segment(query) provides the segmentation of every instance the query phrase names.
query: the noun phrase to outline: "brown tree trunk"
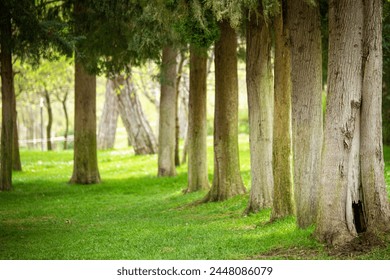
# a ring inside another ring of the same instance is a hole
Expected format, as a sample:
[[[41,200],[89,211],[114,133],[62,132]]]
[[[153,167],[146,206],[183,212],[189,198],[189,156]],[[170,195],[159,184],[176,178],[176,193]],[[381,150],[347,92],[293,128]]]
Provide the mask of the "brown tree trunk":
[[[0,187],[0,191],[7,191],[12,189],[12,161],[13,155],[14,111],[14,104],[15,98],[13,95],[13,71],[12,62],[11,41],[12,37],[11,24],[11,15],[9,10],[2,1],[0,4],[0,17],[2,20],[0,27],[0,39],[1,51],[0,55],[1,71],[1,78],[2,84],[1,88],[2,96],[2,114],[1,149],[0,153],[1,153]]]
[[[215,44],[215,104],[214,127],[214,176],[212,186],[208,194],[203,201],[222,201],[232,197],[246,192],[240,173],[238,141],[238,85],[237,62],[237,39],[235,31],[230,25],[228,21],[222,21],[219,25],[221,33],[219,40]]]
[[[161,72],[161,91],[160,104],[159,127],[158,156],[158,176],[176,176],[175,161],[175,135],[176,105],[176,67],[177,63],[176,61],[177,51],[171,47],[165,47],[163,50]]]
[[[292,143],[291,120],[291,65],[290,42],[290,35],[286,25],[286,1],[283,0],[280,13],[275,19],[275,62],[274,117],[273,142],[273,163],[274,187],[273,204],[271,220],[282,218],[294,214],[293,192],[292,169]]]
[[[382,135],[382,113],[381,115],[382,102],[382,1],[378,0],[364,0],[364,18],[365,22],[364,27],[363,64],[364,68],[363,77],[362,102],[361,115],[361,134],[360,156],[365,216],[367,224],[367,231],[375,233],[382,231],[386,231],[390,229],[390,213],[388,197],[384,175],[384,165]]]
[[[329,4],[329,49],[328,72],[328,88],[324,135],[324,142],[322,160],[322,172],[318,217],[316,232],[319,239],[328,243],[338,245],[344,244],[356,236],[357,230],[353,210],[360,208],[359,201],[363,203],[359,170],[359,147],[360,113],[362,82],[362,64],[363,0],[331,0]]]
[[[20,156],[19,143],[18,131],[17,120],[16,100],[14,85],[13,86],[13,97],[14,99],[13,104],[14,108],[13,123],[14,127],[13,142],[13,148],[12,150],[13,154],[12,165],[12,169],[15,171],[22,171],[22,168]]]
[[[75,69],[75,120],[74,143],[74,165],[72,177],[70,183],[86,184],[100,183],[100,176],[98,168],[97,153],[96,124],[96,76],[88,74],[81,63],[76,58]]]
[[[188,184],[186,192],[188,193],[208,189],[209,189],[207,159],[207,50],[200,50],[194,47],[191,47],[190,52],[190,84],[188,122],[188,155],[189,159],[188,164]]]
[[[109,79],[108,78],[106,85],[105,100],[102,115],[100,121],[98,133],[98,149],[105,150],[114,148],[117,125],[119,115],[117,94],[116,93],[115,82]]]
[[[119,113],[128,134],[129,139],[136,155],[149,154],[155,154],[157,150],[157,146],[154,134],[143,112],[142,107],[137,94],[134,89],[134,86],[130,77],[125,78],[119,75],[114,78],[115,89],[120,93],[116,95],[118,104]]]
[[[247,40],[246,73],[248,100],[250,135],[251,176],[251,190],[247,209],[245,213],[256,212],[262,209],[272,206],[273,186],[272,154],[273,124],[273,116],[274,96],[272,66],[271,61],[271,49],[272,45],[270,29],[261,15],[258,19],[254,14],[250,21],[247,22]]]
[[[322,61],[321,36],[319,6],[314,6],[302,0],[289,0],[287,12],[288,26],[291,35],[292,87],[292,121],[293,143],[294,181],[294,191],[296,208],[297,222],[299,227],[305,228],[314,223],[316,218],[318,201],[318,191],[321,155],[323,126],[322,113]]]
[[[45,94],[44,97],[46,102],[46,106],[48,115],[48,122],[46,128],[47,146],[47,150],[49,151],[53,150],[52,146],[51,137],[51,132],[53,120],[53,116],[51,104],[50,96],[47,90],[45,90]]]
[[[64,141],[64,150],[66,150],[68,146],[68,142],[69,124],[69,119],[66,102],[68,96],[68,92],[67,92],[62,101],[61,101],[64,113],[65,119],[65,124]]]
[[[176,116],[175,123],[176,127],[175,140],[175,166],[180,166],[180,122],[179,115],[180,95],[180,85],[183,72],[183,66],[186,59],[184,53],[180,53],[180,59],[177,72],[176,83]]]

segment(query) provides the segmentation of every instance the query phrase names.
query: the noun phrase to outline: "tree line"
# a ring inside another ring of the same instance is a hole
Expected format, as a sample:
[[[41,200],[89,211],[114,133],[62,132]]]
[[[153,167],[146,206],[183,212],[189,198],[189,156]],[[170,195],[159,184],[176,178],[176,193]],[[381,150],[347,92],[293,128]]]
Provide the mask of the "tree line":
[[[75,56],[75,74],[74,165],[70,183],[91,184],[100,183],[97,155],[96,124],[96,74],[103,73],[109,76],[113,87],[121,92],[115,100],[123,112],[138,101],[131,94],[131,68],[152,59],[160,64],[160,84],[158,154],[158,176],[175,176],[177,96],[177,58],[180,47],[188,46],[190,54],[190,77],[188,119],[188,185],[185,192],[209,190],[201,202],[221,201],[246,192],[240,173],[238,141],[238,106],[237,37],[242,35],[246,43],[246,81],[248,97],[251,164],[251,187],[246,214],[272,207],[271,221],[296,214],[298,227],[304,228],[316,223],[315,234],[319,240],[336,245],[345,244],[362,232],[380,234],[390,229],[390,211],[385,181],[382,136],[382,48],[383,4],[388,5],[386,0],[343,0],[313,1],[297,0],[227,1],[207,0],[131,1],[123,0],[23,1],[7,0],[0,3],[1,37],[2,120],[0,190],[12,189],[12,170],[16,116],[13,77],[13,56],[37,64],[42,56],[55,60],[58,53]],[[206,102],[207,52],[213,46],[215,55],[214,175],[211,187],[208,180],[207,157],[207,117]],[[128,127],[149,129],[144,121],[130,111],[121,113],[122,119],[130,116]],[[327,87],[325,115],[322,106],[323,83]],[[156,147],[156,140],[145,137],[149,146]]]

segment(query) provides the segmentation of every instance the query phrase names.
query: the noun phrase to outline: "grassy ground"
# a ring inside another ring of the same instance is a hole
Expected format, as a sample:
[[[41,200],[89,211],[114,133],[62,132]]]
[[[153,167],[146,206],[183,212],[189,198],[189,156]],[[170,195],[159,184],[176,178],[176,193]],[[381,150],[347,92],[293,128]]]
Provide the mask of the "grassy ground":
[[[245,218],[242,214],[247,202],[248,195],[237,197],[223,203],[213,203],[190,207],[185,205],[203,197],[205,193],[183,195],[181,191],[186,187],[186,166],[180,167],[176,178],[156,178],[156,156],[134,156],[130,149],[111,150],[99,153],[99,165],[103,181],[100,185],[87,186],[66,184],[72,172],[72,151],[52,152],[22,151],[23,171],[14,175],[14,191],[0,194],[0,259],[255,259],[259,258],[276,259],[330,259],[339,257],[331,254],[311,237],[313,228],[302,230],[296,229],[294,217],[271,224],[267,223],[271,211],[265,211]],[[249,186],[249,150],[246,136],[241,136],[241,158],[242,174],[245,184]],[[383,246],[367,252],[351,256],[351,258],[372,259],[390,259],[390,246]],[[390,186],[390,149],[386,148],[387,167],[386,172],[387,182]],[[210,141],[209,159],[210,179],[212,172],[212,154]]]

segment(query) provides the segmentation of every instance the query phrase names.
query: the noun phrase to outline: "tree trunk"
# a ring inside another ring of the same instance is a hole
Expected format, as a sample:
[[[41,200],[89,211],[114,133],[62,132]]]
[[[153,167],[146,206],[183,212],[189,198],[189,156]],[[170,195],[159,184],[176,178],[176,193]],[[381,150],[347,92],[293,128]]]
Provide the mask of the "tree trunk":
[[[188,186],[186,192],[188,193],[208,189],[209,189],[207,159],[207,50],[200,50],[194,47],[191,47],[190,52],[190,85],[188,121],[188,155],[189,159],[188,164]]]
[[[52,110],[50,97],[49,93],[45,90],[45,96],[46,105],[48,116],[48,122],[46,127],[47,143],[47,150],[49,151],[53,150],[52,146],[51,137],[51,132],[53,120],[53,115]]]
[[[290,35],[286,25],[286,1],[283,0],[280,13],[275,19],[275,67],[274,118],[273,141],[273,165],[274,184],[273,207],[271,216],[271,220],[282,218],[294,214],[293,192],[292,169],[292,142],[291,119],[291,66],[290,41]]]
[[[319,239],[328,243],[338,245],[344,244],[356,236],[357,230],[353,210],[360,208],[359,203],[363,202],[361,191],[358,156],[359,152],[359,123],[362,83],[362,64],[363,0],[331,0],[329,4],[329,47],[327,104],[325,121],[323,155],[322,156],[322,168],[320,191],[319,212],[316,233]]]
[[[1,71],[1,78],[2,84],[1,88],[2,96],[2,115],[1,148],[1,160],[0,187],[0,191],[7,191],[12,189],[12,163],[13,153],[14,113],[14,104],[15,98],[13,95],[13,71],[12,62],[11,41],[12,37],[11,24],[11,15],[9,10],[4,3],[0,3],[0,18],[2,19],[2,23],[0,26],[0,39],[1,51],[0,55]]]
[[[262,209],[272,206],[273,184],[272,157],[273,121],[274,92],[273,85],[273,79],[271,59],[271,49],[272,45],[270,29],[261,15],[258,19],[254,14],[250,21],[247,22],[247,40],[246,73],[248,100],[250,135],[251,176],[251,190],[247,209],[245,213],[256,212]]]
[[[176,50],[171,47],[165,47],[163,50],[161,72],[161,87],[160,108],[159,125],[158,172],[158,176],[176,176],[175,161],[175,134],[176,104],[176,90],[175,92],[176,84],[176,64],[177,66],[176,58],[177,54]]]
[[[65,124],[64,141],[64,150],[67,150],[68,141],[69,125],[69,118],[67,109],[66,102],[68,96],[68,92],[67,92],[63,100],[61,101],[64,113],[65,119]]]
[[[322,61],[321,36],[319,6],[313,6],[301,0],[288,0],[287,19],[291,37],[292,85],[292,116],[294,179],[294,192],[296,207],[297,222],[299,227],[305,228],[314,223],[316,218],[321,154],[323,121],[322,116]]]
[[[176,116],[175,123],[176,127],[175,140],[175,166],[180,166],[180,124],[179,115],[180,95],[180,84],[182,76],[183,70],[183,66],[186,59],[184,53],[181,53],[177,72],[176,83]]]
[[[215,44],[215,104],[214,127],[214,177],[212,186],[208,194],[204,199],[205,202],[212,201],[222,201],[239,194],[242,194],[246,192],[240,173],[238,139],[238,85],[237,62],[237,40],[235,32],[227,20],[219,23],[221,34],[220,38]]]
[[[118,107],[118,100],[116,96],[115,87],[115,82],[109,79],[108,79],[106,84],[105,101],[102,114],[100,121],[98,133],[98,149],[105,150],[114,148],[115,138],[119,114]]]
[[[17,120],[16,100],[14,85],[13,86],[13,97],[14,99],[13,104],[14,108],[13,123],[13,128],[14,132],[13,137],[13,147],[12,151],[13,156],[12,163],[12,169],[15,171],[22,171],[22,168],[20,156],[19,143],[18,131]]]
[[[74,167],[72,177],[70,183],[86,184],[100,183],[100,176],[98,168],[97,153],[96,124],[96,76],[88,74],[81,63],[76,58],[75,69],[75,120],[74,143]]]
[[[364,26],[363,71],[363,78],[361,124],[361,144],[360,156],[363,192],[365,213],[367,224],[367,231],[375,233],[382,231],[386,231],[390,229],[390,214],[388,198],[384,174],[384,165],[382,135],[382,116],[381,112],[382,104],[382,12],[382,1],[378,0],[364,0],[365,7],[364,16],[365,22]]]
[[[119,75],[114,79],[115,89],[120,92],[116,96],[120,115],[127,132],[135,153],[136,155],[151,154],[155,154],[157,150],[157,146],[154,134],[143,112],[142,107],[137,94],[134,89],[134,86],[130,77],[125,78]]]

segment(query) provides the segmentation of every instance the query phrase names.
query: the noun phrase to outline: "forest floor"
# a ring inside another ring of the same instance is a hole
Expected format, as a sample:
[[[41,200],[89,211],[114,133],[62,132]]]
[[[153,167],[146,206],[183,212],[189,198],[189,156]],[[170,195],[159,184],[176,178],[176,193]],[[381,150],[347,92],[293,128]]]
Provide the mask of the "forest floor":
[[[182,191],[186,186],[186,164],[178,168],[178,176],[173,178],[157,178],[156,156],[134,156],[130,148],[112,150],[99,152],[99,167],[103,183],[96,185],[71,185],[67,183],[71,175],[73,163],[71,151],[42,152],[25,150],[21,152],[23,172],[14,173],[14,191],[0,193],[0,259],[127,259],[131,260],[168,259],[346,259],[390,259],[390,245],[388,238],[369,244],[364,243],[371,238],[361,237],[353,247],[341,250],[330,249],[319,243],[312,237],[313,227],[305,230],[297,229],[294,218],[291,217],[269,224],[270,210],[247,216],[242,215],[248,201],[248,194],[236,197],[224,202],[188,206],[193,202],[203,197],[206,192],[183,195]],[[249,149],[246,135],[240,135],[240,157],[243,179],[246,186],[250,185]],[[386,175],[387,183],[390,187],[390,148],[385,146],[385,157],[387,161]],[[209,160],[210,183],[212,176],[212,144],[210,141]]]

